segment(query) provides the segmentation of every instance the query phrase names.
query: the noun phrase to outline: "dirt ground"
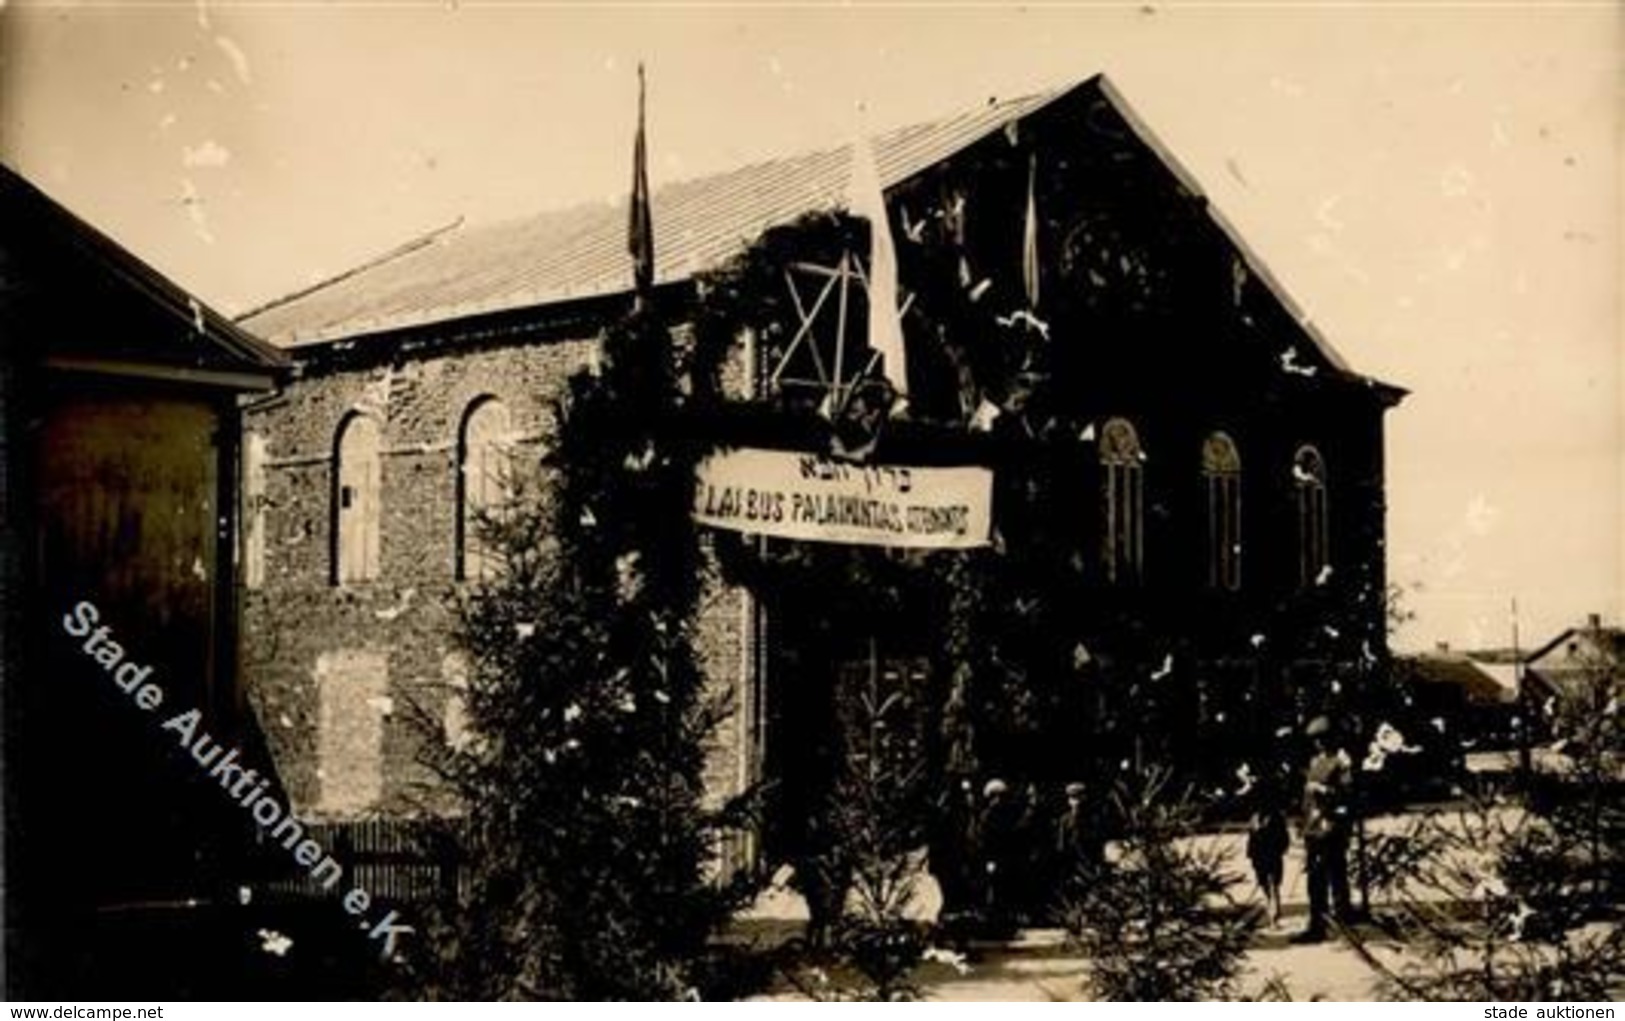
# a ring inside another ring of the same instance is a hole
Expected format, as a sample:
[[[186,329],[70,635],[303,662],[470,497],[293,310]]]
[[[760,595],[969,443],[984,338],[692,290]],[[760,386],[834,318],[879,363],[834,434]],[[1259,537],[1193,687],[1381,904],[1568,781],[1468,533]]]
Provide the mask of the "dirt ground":
[[[961,968],[942,962],[926,962],[914,976],[926,1001],[1067,1001],[1088,999],[1085,987],[1086,963],[1057,930],[1031,930],[1009,943],[973,947]],[[1347,943],[1336,939],[1313,945],[1293,945],[1289,937],[1303,928],[1307,917],[1307,897],[1301,848],[1295,841],[1286,861],[1282,895],[1284,916],[1279,926],[1265,926],[1250,951],[1240,988],[1244,995],[1257,996],[1272,979],[1279,981],[1294,1000],[1369,1000],[1383,997],[1378,975]],[[803,901],[782,882],[764,893],[736,924],[736,940],[767,947],[799,934],[807,915]],[[1191,839],[1216,842],[1233,852],[1230,863],[1241,878],[1230,892],[1239,899],[1263,901],[1246,865],[1244,833],[1222,832]],[[927,874],[918,888],[912,914],[924,922],[935,919],[941,899],[935,884]],[[803,999],[810,994],[790,981],[780,981],[764,996],[769,999]],[[1402,816],[1370,820],[1369,827],[1376,831],[1400,828]],[[1378,947],[1373,952],[1398,955],[1399,947]]]

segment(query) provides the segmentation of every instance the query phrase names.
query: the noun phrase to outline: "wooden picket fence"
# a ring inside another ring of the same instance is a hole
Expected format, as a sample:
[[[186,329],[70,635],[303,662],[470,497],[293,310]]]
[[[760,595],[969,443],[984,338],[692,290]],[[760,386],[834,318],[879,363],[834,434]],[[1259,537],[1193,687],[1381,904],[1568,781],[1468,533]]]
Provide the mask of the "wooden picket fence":
[[[266,879],[261,888],[271,900],[286,901],[334,897],[354,888],[365,889],[374,903],[411,904],[427,903],[466,890],[468,877],[457,856],[456,841],[448,839],[447,827],[456,824],[403,819],[367,819],[350,821],[309,823],[305,827],[305,837],[315,841],[342,867],[343,874],[338,886],[329,890],[293,861],[291,855],[278,844],[264,844],[259,855]]]

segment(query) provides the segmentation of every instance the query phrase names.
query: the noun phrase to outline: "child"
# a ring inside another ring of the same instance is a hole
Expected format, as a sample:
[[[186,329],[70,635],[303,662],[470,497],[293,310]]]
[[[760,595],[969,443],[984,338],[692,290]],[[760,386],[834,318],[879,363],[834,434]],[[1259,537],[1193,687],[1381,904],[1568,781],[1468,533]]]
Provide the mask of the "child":
[[[1284,861],[1289,842],[1288,828],[1279,798],[1271,796],[1266,790],[1261,790],[1259,803],[1250,822],[1246,849],[1260,890],[1264,895],[1273,926],[1279,926],[1281,919],[1281,890],[1284,868]]]

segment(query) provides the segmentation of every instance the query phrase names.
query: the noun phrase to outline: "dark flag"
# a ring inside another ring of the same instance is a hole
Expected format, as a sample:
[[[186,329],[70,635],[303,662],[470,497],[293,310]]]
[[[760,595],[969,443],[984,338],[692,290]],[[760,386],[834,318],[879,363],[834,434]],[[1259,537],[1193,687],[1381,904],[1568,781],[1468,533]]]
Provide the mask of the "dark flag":
[[[638,120],[635,140],[633,178],[628,230],[628,251],[632,258],[635,290],[639,305],[646,303],[654,282],[654,254],[647,171],[645,128],[644,70],[641,61],[638,67],[639,85]]]

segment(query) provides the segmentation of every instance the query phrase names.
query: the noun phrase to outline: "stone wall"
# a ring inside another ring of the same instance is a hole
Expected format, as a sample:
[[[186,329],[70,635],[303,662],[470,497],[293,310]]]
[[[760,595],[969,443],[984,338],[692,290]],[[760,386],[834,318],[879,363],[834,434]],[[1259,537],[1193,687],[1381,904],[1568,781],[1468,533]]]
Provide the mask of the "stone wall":
[[[474,403],[492,396],[506,404],[521,461],[536,465],[554,433],[553,407],[572,373],[588,364],[597,346],[593,339],[566,339],[420,357],[377,368],[308,372],[276,397],[245,410],[244,427],[250,443],[263,443],[264,479],[244,478],[244,494],[261,494],[245,512],[245,534],[262,534],[244,558],[263,556],[263,564],[245,564],[244,576],[258,582],[245,590],[242,638],[244,680],[297,812],[308,819],[436,813],[454,808],[446,792],[419,760],[424,741],[458,740],[464,723],[455,694],[467,668],[452,639],[455,601],[464,585],[456,580],[457,443],[464,415]],[[373,415],[382,427],[381,563],[376,580],[340,586],[332,582],[333,471],[335,442],[342,422],[354,411]],[[747,676],[749,612],[743,592],[722,585],[710,578],[693,628],[702,666],[736,711],[746,706],[733,690]],[[730,717],[719,730],[707,778],[716,799],[731,794],[751,771],[740,754],[747,723]]]

